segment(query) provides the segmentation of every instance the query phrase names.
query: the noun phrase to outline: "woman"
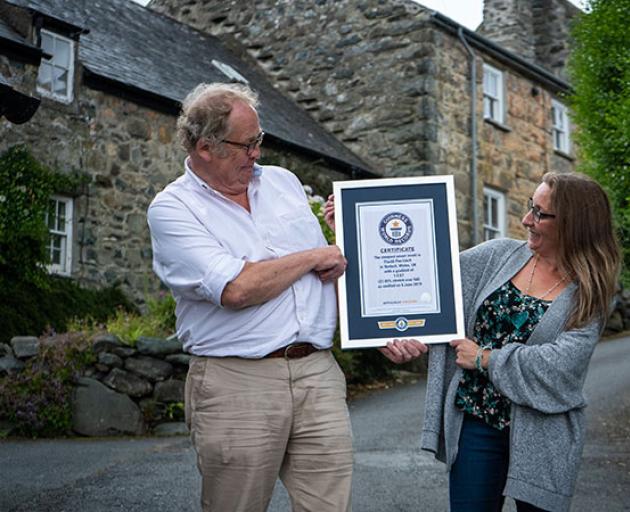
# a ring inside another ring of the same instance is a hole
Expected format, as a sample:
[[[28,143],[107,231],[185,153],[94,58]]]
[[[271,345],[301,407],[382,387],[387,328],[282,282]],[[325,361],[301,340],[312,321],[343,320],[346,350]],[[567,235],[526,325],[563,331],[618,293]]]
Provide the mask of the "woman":
[[[422,446],[448,465],[451,511],[501,511],[504,495],[515,498],[519,512],[541,510],[569,510],[584,442],[583,386],[590,357],[600,336],[615,289],[620,257],[613,231],[610,207],[606,194],[596,182],[582,175],[547,173],[535,191],[522,222],[528,232],[527,242],[505,239],[489,241],[460,254],[467,339],[455,340],[448,345],[431,345]],[[391,361],[401,363],[417,357],[428,348],[415,340],[396,341],[381,350]]]

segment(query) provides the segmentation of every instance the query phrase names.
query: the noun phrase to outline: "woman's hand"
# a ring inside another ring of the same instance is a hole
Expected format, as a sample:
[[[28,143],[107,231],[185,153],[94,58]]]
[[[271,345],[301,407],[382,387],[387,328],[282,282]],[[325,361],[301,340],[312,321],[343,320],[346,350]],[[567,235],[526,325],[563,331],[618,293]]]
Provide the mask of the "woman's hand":
[[[428,352],[428,348],[425,344],[413,339],[403,339],[401,340],[395,340],[392,342],[388,342],[386,347],[379,348],[378,350],[391,361],[397,364],[401,364],[410,361],[419,357],[423,354]]]
[[[334,232],[335,228],[334,207],[334,194],[330,194],[324,206],[324,219],[326,223]]]
[[[450,342],[450,346],[454,347],[456,354],[456,364],[460,367],[466,369],[476,369],[475,363],[478,351],[480,347],[474,342],[468,339],[458,339]],[[484,353],[485,357],[481,360],[486,364],[481,365],[487,368],[487,355],[490,351],[485,349]]]

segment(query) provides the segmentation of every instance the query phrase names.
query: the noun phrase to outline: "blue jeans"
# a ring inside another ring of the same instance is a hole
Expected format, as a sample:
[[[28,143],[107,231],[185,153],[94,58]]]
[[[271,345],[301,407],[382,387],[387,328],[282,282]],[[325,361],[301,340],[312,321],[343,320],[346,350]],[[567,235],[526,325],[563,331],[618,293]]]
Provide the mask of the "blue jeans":
[[[450,512],[501,512],[504,500],[502,493],[505,486],[509,462],[509,430],[500,431],[469,415],[465,414],[459,442],[459,448],[457,457],[451,468],[449,478]],[[534,512],[543,510],[530,504],[516,500],[517,512]]]

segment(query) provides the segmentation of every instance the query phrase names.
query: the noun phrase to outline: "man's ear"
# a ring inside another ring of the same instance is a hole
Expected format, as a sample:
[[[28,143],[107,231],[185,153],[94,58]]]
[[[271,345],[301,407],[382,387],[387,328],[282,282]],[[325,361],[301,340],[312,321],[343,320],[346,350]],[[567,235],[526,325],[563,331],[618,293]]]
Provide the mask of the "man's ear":
[[[215,152],[216,150],[206,138],[200,138],[197,142],[195,146],[195,152],[199,158],[209,163],[215,158]]]

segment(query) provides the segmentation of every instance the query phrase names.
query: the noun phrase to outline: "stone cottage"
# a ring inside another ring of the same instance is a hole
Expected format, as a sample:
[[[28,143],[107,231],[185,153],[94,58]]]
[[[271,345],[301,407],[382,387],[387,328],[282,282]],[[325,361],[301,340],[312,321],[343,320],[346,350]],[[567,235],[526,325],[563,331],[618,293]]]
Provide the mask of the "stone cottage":
[[[245,2],[241,0],[153,0],[148,6],[198,29],[245,47],[248,55],[258,61],[277,88],[289,94],[317,120],[370,165],[381,176],[406,176],[451,173],[456,179],[460,243],[464,247],[495,236],[523,236],[520,223],[527,201],[545,170],[570,171],[575,167],[570,123],[564,97],[569,90],[563,65],[568,52],[567,36],[570,19],[580,11],[566,0],[485,0],[483,25],[473,33],[450,19],[411,0],[309,0]]]
[[[254,60],[234,51],[217,37],[205,34],[128,0],[89,1],[77,0],[0,0],[0,96],[4,117],[0,117],[0,152],[18,143],[27,144],[35,157],[59,172],[77,171],[89,176],[89,184],[67,194],[52,196],[49,216],[51,271],[94,285],[118,283],[139,301],[159,285],[151,270],[151,249],[145,214],[147,206],[156,193],[182,172],[184,155],[173,135],[181,100],[198,82],[246,82],[259,93],[261,122],[266,132],[262,162],[281,164],[293,170],[320,194],[328,190],[332,179],[372,176],[370,167],[286,95],[276,90]],[[30,121],[15,125],[14,97],[34,103]]]

